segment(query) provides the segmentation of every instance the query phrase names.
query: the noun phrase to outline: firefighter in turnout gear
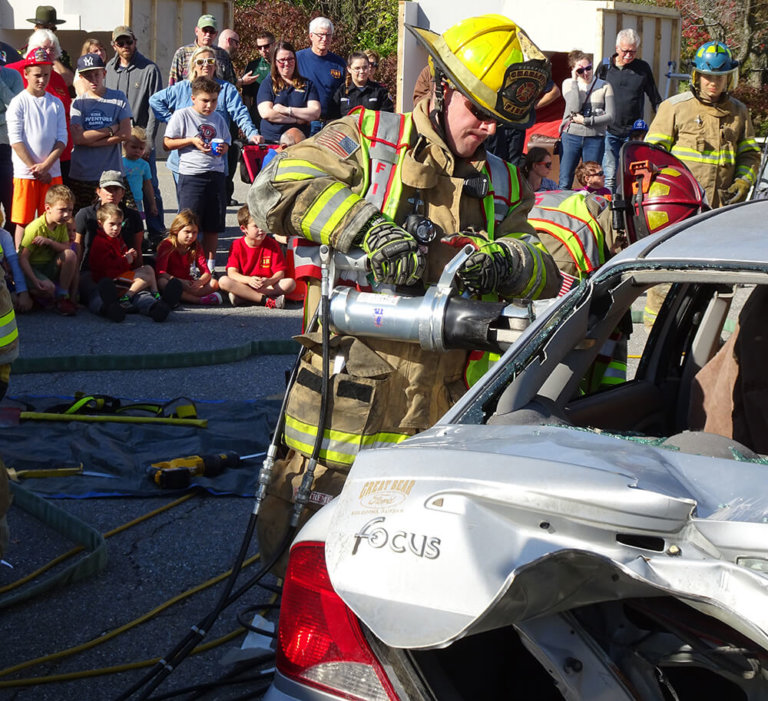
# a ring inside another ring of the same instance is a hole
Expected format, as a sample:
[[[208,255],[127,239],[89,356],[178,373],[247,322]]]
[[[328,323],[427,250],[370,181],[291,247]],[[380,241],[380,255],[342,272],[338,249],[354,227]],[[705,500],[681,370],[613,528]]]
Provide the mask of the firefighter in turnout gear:
[[[462,289],[485,299],[537,298],[557,296],[563,279],[527,219],[535,197],[517,168],[485,152],[483,144],[499,123],[523,125],[549,78],[549,62],[518,26],[504,16],[488,15],[462,21],[441,35],[409,26],[427,51],[435,80],[432,97],[419,103],[413,113],[399,114],[360,110],[326,126],[320,133],[276,156],[257,178],[248,194],[248,207],[260,228],[293,237],[297,274],[309,273],[308,307],[316,306],[319,296],[311,274],[319,269],[312,250],[322,243],[344,253],[362,249],[368,258],[371,274],[354,282],[382,293],[382,314],[387,304],[387,292],[423,293],[424,287],[437,281],[445,265],[456,254],[457,233],[476,248],[457,273]],[[432,425],[465,391],[463,374],[467,360],[466,351],[428,352],[415,344],[337,336],[331,338],[332,366],[329,407],[311,501],[318,505],[338,493],[358,450],[395,443]],[[284,440],[290,451],[276,466],[259,520],[259,538],[262,548],[274,547],[286,530],[291,502],[317,435],[321,343],[309,333],[300,340],[309,349],[288,396]]]
[[[725,43],[709,42],[701,46],[694,57],[690,91],[673,96],[661,104],[646,136],[646,142],[660,145],[676,156],[688,167],[704,189],[711,207],[715,208],[745,200],[755,180],[760,160],[760,153],[747,107],[728,93],[736,86],[738,65]]]

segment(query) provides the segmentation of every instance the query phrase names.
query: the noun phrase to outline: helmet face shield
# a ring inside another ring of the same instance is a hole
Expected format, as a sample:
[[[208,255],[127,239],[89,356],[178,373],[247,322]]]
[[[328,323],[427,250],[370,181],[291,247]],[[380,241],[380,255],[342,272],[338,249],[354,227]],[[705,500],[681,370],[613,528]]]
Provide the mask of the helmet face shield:
[[[658,232],[689,217],[709,209],[705,193],[693,175],[679,159],[658,146],[642,142],[630,142],[623,144],[620,155],[621,178],[616,200],[624,204],[624,218],[628,239],[632,243],[644,237]]]
[[[408,29],[413,33],[428,52],[435,71],[445,77],[451,85],[482,110],[494,116],[499,121],[524,128],[533,122],[533,107],[549,81],[550,73],[548,60],[520,28],[507,18],[499,15],[486,15],[461,21],[440,35],[431,31],[408,25]]]

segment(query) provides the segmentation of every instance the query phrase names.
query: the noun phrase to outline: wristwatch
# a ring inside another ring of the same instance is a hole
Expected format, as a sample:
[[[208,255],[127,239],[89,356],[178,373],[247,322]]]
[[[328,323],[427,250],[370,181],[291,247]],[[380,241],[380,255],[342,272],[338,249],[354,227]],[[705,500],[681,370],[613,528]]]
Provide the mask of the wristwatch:
[[[109,137],[110,137],[114,136],[114,132],[110,125],[107,128],[109,133]]]

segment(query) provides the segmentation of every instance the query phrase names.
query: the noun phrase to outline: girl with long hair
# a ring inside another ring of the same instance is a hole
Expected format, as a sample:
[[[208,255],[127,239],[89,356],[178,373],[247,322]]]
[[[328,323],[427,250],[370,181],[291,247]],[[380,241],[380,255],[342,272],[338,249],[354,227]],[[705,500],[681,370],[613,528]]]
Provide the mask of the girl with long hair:
[[[169,229],[167,238],[161,242],[157,249],[156,262],[157,283],[160,290],[164,290],[171,280],[178,279],[182,285],[181,302],[206,305],[218,305],[222,303],[222,297],[218,290],[218,281],[213,278],[207,264],[205,252],[198,241],[199,223],[196,214],[187,208],[176,215]]]

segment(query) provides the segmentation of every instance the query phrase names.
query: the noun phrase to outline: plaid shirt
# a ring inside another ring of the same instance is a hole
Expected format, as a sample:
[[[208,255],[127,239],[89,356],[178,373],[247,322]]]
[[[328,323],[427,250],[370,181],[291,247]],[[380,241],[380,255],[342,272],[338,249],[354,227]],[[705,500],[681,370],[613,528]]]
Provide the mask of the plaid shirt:
[[[195,43],[180,47],[175,53],[171,63],[168,85],[170,86],[187,78],[188,77],[189,61],[194,51],[200,47]],[[211,47],[216,57],[216,77],[236,85],[237,80],[229,54],[223,49],[217,46]]]

